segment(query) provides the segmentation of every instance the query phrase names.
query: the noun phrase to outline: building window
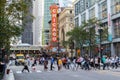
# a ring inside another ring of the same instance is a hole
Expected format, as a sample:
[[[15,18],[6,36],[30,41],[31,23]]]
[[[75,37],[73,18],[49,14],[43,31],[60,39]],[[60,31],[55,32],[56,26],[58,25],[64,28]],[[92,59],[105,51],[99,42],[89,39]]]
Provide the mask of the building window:
[[[107,18],[107,1],[106,0],[100,4],[99,7],[99,19],[103,19]]]
[[[89,17],[90,19],[95,18],[95,8],[93,8],[89,10]]]
[[[120,18],[113,20],[114,31],[115,37],[116,38],[120,38]]]
[[[80,6],[80,0],[78,3],[78,8],[79,10],[78,10],[80,14],[80,9],[81,9]]]
[[[80,0],[79,4],[80,3],[79,7],[80,5],[80,13],[84,11],[85,9],[85,0]]]
[[[75,5],[75,15],[78,15],[79,11],[79,6],[77,2]]]
[[[75,27],[78,27],[79,25],[79,18],[76,18],[75,21]]]
[[[103,28],[103,32],[101,33],[102,41],[106,41],[108,38],[108,30],[107,26],[108,28],[108,23],[106,22],[104,23],[102,23],[101,27]]]
[[[96,0],[89,0],[89,6],[91,6],[95,4]]]
[[[85,22],[86,20],[86,14],[85,13],[81,15],[81,22]]]
[[[89,1],[91,0],[85,0],[85,5],[87,9],[89,6]]]
[[[112,14],[113,15],[119,13],[120,13],[120,0],[112,0],[113,5],[112,6],[112,12],[111,10]]]
[[[72,14],[72,10],[70,10],[70,14]]]

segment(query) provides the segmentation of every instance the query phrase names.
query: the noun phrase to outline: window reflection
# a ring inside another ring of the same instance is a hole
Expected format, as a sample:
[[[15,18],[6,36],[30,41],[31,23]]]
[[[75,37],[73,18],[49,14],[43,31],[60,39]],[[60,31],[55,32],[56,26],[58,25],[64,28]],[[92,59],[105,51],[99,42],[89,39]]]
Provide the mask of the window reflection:
[[[100,11],[99,10],[100,19],[101,19],[107,18],[107,1],[106,0],[99,5]]]
[[[113,15],[119,13],[120,13],[120,0],[112,0],[113,5],[112,6],[112,13]]]
[[[120,18],[116,19],[113,21],[114,30],[115,38],[120,38]]]

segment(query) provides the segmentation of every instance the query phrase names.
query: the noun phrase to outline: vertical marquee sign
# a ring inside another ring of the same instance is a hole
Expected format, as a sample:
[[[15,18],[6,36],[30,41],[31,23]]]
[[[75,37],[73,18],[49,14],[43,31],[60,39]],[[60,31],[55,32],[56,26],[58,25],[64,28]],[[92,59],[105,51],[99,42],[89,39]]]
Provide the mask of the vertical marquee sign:
[[[51,34],[52,42],[57,42],[58,41],[57,38],[58,37],[57,32],[58,25],[56,24],[58,24],[57,21],[58,7],[58,6],[54,4],[55,5],[50,6],[51,14]]]

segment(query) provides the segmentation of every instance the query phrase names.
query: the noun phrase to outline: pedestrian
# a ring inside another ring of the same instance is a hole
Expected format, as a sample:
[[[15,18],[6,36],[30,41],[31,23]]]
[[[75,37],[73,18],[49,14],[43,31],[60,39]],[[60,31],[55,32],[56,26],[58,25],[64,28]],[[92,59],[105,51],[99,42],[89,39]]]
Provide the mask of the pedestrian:
[[[22,73],[25,69],[26,70],[29,72],[29,69],[27,64],[25,62],[24,64],[24,68],[23,66]]]
[[[47,70],[48,69],[47,65],[48,67],[48,61],[47,56],[44,61],[44,70]]]
[[[51,61],[50,70],[53,70],[54,66],[53,67],[54,61],[54,59],[51,55]]]
[[[58,60],[58,71],[61,70],[62,66],[62,61],[60,57]]]
[[[33,71],[37,70],[36,69],[35,64],[31,64],[33,65],[31,66]]]
[[[105,70],[106,64],[106,57],[104,55],[102,58],[103,68],[103,70]]]

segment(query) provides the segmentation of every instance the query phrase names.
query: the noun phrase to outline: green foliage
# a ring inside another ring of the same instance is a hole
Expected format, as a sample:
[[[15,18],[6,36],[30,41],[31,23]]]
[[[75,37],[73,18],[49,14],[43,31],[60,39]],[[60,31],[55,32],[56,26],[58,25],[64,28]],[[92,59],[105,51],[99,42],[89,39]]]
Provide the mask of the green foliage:
[[[29,9],[32,4],[31,3],[30,4],[31,0],[9,0],[11,1],[5,0],[0,0],[0,48],[5,47],[3,48],[7,48],[9,49],[12,36],[13,37],[20,36],[23,30],[23,27],[24,25],[22,21],[27,19],[26,18],[26,16],[29,16],[29,20],[27,20],[28,21],[33,19],[33,16],[29,13]],[[28,22],[24,23],[26,24]]]
[[[97,37],[99,37],[98,33],[97,35],[96,32],[95,27],[98,26],[100,27],[98,28],[101,28],[101,24],[100,21],[95,18],[91,19],[90,19],[87,21],[82,23],[82,25],[78,27],[76,27],[72,30],[68,32],[67,31],[67,36],[69,36],[69,42],[71,40],[75,42],[75,47],[77,48],[81,48],[82,51],[83,47],[85,44],[91,47],[91,49],[95,47],[96,45],[96,41]],[[108,30],[106,27],[103,31],[102,36],[103,38],[107,37],[108,32],[106,31]]]
[[[66,49],[68,47],[66,46],[70,43],[67,41],[63,41],[62,44]]]

